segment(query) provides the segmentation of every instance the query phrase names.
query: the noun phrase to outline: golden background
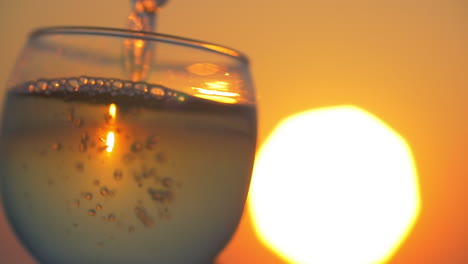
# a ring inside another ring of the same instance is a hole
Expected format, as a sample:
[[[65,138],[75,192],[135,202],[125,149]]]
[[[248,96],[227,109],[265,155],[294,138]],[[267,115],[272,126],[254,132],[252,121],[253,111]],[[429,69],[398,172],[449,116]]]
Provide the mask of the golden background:
[[[319,107],[346,104],[353,104],[363,108],[382,119],[405,137],[411,146],[418,166],[422,199],[422,212],[414,229],[391,263],[468,263],[468,200],[467,196],[468,178],[468,123],[467,119],[468,77],[468,3],[462,0],[353,0],[307,0],[287,1],[243,0],[231,1],[209,0],[171,0],[160,13],[158,28],[160,32],[205,40],[233,47],[248,54],[252,62],[251,67],[259,101],[259,143],[263,142],[278,122],[291,114]],[[2,41],[0,52],[0,83],[4,84],[29,31],[36,27],[56,25],[78,25],[116,27],[124,27],[129,9],[129,1],[101,0],[66,1],[62,0],[33,0],[11,1],[1,0],[0,5],[0,22]],[[254,237],[248,218],[244,218],[238,234],[219,258],[222,263],[282,263],[259,244]],[[0,263],[27,263],[31,262],[14,238],[3,216],[0,219]]]

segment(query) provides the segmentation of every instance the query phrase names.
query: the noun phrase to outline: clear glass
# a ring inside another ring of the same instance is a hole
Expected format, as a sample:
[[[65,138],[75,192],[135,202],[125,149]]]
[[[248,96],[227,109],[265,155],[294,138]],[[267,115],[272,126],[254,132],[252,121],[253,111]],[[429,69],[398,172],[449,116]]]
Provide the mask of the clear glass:
[[[99,28],[43,28],[32,33],[19,58],[7,85],[0,137],[0,167],[3,201],[7,216],[18,237],[33,256],[42,263],[210,263],[230,239],[240,219],[249,186],[256,145],[256,104],[247,58],[237,51],[210,43],[158,34]],[[136,76],[133,67],[142,56],[145,60],[145,72]],[[141,51],[128,49],[129,42],[134,47],[151,47],[149,55],[141,56]]]

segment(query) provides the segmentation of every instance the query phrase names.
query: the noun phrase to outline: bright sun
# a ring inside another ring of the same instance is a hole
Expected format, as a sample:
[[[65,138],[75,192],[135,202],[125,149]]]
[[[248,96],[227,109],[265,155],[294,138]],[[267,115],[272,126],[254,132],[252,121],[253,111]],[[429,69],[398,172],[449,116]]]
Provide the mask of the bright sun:
[[[309,111],[292,116],[280,124],[266,141],[260,150],[256,161],[249,200],[249,204],[256,232],[264,243],[287,260],[295,263],[328,264],[358,264],[381,263],[389,259],[409,233],[417,218],[420,208],[420,202],[416,170],[410,148],[402,137],[376,117],[359,108],[351,106],[340,106]]]

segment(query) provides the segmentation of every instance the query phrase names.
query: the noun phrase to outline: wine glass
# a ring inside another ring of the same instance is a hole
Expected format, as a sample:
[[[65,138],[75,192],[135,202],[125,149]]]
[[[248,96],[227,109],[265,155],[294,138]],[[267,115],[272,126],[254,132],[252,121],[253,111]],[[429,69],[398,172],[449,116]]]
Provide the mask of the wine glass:
[[[114,29],[82,27],[57,27],[36,30],[30,36],[18,59],[7,85],[0,137],[0,167],[3,201],[7,217],[19,239],[34,257],[42,263],[210,263],[231,237],[239,221],[248,190],[256,145],[256,104],[247,58],[238,51],[214,44],[161,34]]]

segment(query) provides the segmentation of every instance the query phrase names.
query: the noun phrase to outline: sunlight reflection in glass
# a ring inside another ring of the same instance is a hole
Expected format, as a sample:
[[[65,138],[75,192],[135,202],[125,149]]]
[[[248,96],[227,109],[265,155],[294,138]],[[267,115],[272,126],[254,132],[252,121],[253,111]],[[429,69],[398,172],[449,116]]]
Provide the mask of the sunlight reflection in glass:
[[[114,147],[115,141],[115,133],[112,131],[114,128],[112,125],[110,128],[111,130],[107,134],[105,142],[107,147],[106,150],[108,153],[112,152]],[[109,107],[109,114],[110,120],[108,121],[112,124],[113,124],[116,117],[117,109],[116,105],[115,104],[111,104]]]

